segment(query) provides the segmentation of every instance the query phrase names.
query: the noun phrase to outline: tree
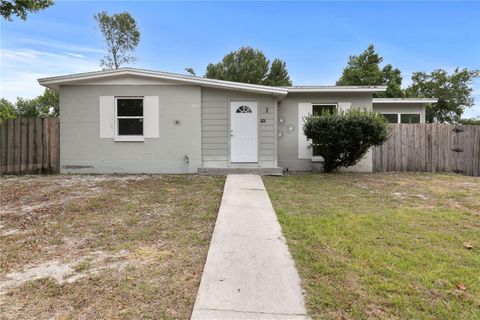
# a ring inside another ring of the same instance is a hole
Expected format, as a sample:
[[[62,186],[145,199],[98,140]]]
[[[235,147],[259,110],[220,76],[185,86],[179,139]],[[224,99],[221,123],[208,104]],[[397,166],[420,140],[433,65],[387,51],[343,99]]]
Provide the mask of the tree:
[[[402,80],[401,71],[389,64],[385,65],[382,69],[380,66],[383,60],[375,50],[374,45],[370,45],[364,52],[359,55],[354,55],[350,56],[347,65],[343,70],[342,75],[336,84],[339,85],[386,85],[387,89],[385,93],[379,93],[374,96],[379,97],[402,97],[403,93],[401,87]]]
[[[58,116],[59,114],[59,96],[57,92],[51,89],[45,89],[43,94],[32,99],[27,99],[18,97],[14,105],[5,99],[1,99],[1,106],[0,117],[5,119],[10,118],[22,117],[29,118],[41,117]]]
[[[401,98],[405,95],[401,86],[402,84],[402,80],[401,71],[389,64],[388,64],[382,68],[382,79],[381,83],[387,85],[387,91],[383,93],[377,93],[376,96],[377,97]]]
[[[0,101],[0,125],[3,121],[4,120],[13,119],[16,117],[15,110],[13,103],[12,103],[7,100],[3,98],[1,98]]]
[[[426,122],[447,122],[451,123],[458,122],[465,109],[473,106],[474,102],[471,85],[474,79],[480,77],[480,71],[456,68],[452,74],[442,69],[435,70],[430,73],[420,72],[413,73],[412,78],[412,83],[405,91],[406,97],[429,98],[437,98],[438,102],[433,105],[427,105],[426,112]]]
[[[41,96],[36,97],[37,105],[41,107],[42,112],[41,112],[40,116],[58,116],[59,114],[59,96],[58,92],[52,89],[46,88]]]
[[[104,11],[103,11],[94,16],[104,37],[108,52],[101,61],[101,66],[107,69],[118,69],[121,65],[135,62],[136,58],[130,54],[138,46],[140,39],[140,34],[135,20],[129,13],[125,12],[110,16]]]
[[[274,86],[291,86],[292,84],[286,68],[286,63],[283,61],[279,59],[274,59],[274,60],[271,65],[269,74],[267,76],[264,82],[265,85]]]
[[[221,62],[214,64],[210,63],[207,67],[205,77],[209,78],[239,82],[255,84],[285,86],[291,85],[285,62],[276,58],[270,68],[270,62],[260,50],[249,47],[241,47],[241,48],[226,55]]]
[[[317,154],[323,157],[324,161],[324,171],[329,172],[341,167],[348,167],[357,164],[359,160],[365,156],[370,147],[382,144],[388,137],[389,132],[388,128],[388,124],[385,118],[377,113],[353,109],[346,112],[326,112],[320,115],[311,115],[306,117],[303,129],[307,138],[313,141],[311,145]]]
[[[458,121],[459,124],[466,125],[480,125],[480,115],[479,117],[473,118],[463,118]]]
[[[54,0],[12,0],[8,1],[6,0],[2,0],[0,7],[0,13],[4,19],[8,21],[12,21],[12,15],[16,16],[25,21],[29,12],[37,12],[50,6],[54,4]]]

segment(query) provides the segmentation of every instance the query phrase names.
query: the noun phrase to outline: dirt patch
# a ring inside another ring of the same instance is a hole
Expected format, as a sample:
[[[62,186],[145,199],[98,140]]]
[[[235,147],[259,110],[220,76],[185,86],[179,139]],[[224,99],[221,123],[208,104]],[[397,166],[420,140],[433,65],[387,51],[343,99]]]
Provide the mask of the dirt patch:
[[[88,275],[92,275],[97,273],[101,270],[107,268],[114,268],[124,265],[128,253],[125,251],[115,254],[98,251],[88,256],[81,257],[79,260],[67,263],[55,260],[43,262],[39,264],[25,266],[23,270],[9,273],[0,279],[0,294],[6,293],[7,289],[20,286],[29,281],[45,278],[52,278],[60,284],[66,283],[72,283]]]
[[[44,212],[46,208],[63,205],[76,200],[80,200],[86,198],[99,194],[105,191],[100,184],[107,182],[126,183],[132,181],[144,180],[148,176],[129,176],[86,175],[84,176],[51,176],[40,178],[34,176],[28,177],[9,177],[1,180],[1,187],[9,191],[0,194],[0,216],[4,215],[13,214],[19,215]]]
[[[155,319],[185,319],[190,317],[220,202],[224,178],[218,177],[138,175],[92,175],[62,176],[0,177],[0,235],[0,292],[0,307],[3,319],[47,318],[122,319],[150,318]]]

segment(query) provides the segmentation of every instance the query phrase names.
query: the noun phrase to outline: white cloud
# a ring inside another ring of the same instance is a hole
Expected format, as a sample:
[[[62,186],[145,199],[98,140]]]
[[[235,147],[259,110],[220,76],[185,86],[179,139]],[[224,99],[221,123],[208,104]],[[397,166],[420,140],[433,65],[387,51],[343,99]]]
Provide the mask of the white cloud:
[[[17,97],[32,98],[42,93],[45,88],[38,84],[37,79],[44,77],[92,71],[100,69],[98,57],[92,58],[87,58],[84,54],[80,60],[77,54],[63,54],[37,50],[27,49],[0,49],[0,63],[1,67],[0,78],[0,96],[12,101]]]
[[[105,50],[94,48],[76,45],[76,44],[56,42],[49,40],[48,41],[36,39],[24,38],[20,38],[22,39],[18,39],[19,42],[39,46],[43,46],[52,48],[57,49],[80,52],[89,53],[105,53]]]
[[[66,53],[66,55],[77,58],[86,58],[86,56],[81,54],[70,53]]]

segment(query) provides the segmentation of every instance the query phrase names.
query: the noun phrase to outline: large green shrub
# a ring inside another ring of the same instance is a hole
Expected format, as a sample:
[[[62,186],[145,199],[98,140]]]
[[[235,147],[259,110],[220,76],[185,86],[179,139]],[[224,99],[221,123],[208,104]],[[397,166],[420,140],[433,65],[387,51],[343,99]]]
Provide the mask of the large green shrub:
[[[326,112],[319,115],[311,115],[305,118],[304,131],[306,137],[312,141],[311,147],[314,148],[315,154],[323,157],[324,161],[324,171],[329,172],[341,167],[348,167],[357,164],[360,159],[363,158],[370,147],[382,144],[388,137],[389,132],[388,128],[388,124],[385,118],[377,113],[353,109],[346,112]]]

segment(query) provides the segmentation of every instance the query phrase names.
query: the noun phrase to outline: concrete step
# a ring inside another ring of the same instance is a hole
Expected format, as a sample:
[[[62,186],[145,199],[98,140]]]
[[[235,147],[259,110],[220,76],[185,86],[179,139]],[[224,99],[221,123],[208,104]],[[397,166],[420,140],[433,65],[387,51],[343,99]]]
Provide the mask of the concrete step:
[[[267,168],[231,168],[233,167],[227,168],[212,168],[202,167],[197,170],[200,175],[217,175],[240,174],[256,174],[261,175],[282,176],[283,174],[283,167]]]

